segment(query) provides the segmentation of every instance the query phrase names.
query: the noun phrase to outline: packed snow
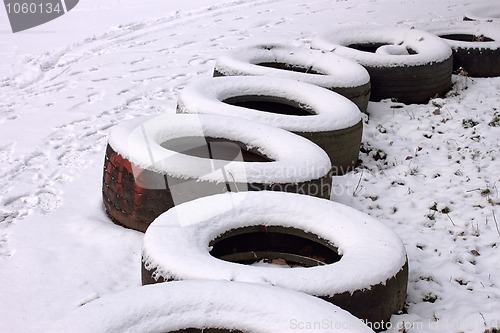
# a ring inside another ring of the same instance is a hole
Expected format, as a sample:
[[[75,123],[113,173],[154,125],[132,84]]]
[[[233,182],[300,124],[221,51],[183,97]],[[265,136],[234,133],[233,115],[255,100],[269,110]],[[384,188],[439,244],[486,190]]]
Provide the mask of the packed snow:
[[[307,83],[290,79],[253,77],[249,76],[233,76],[229,77],[219,77],[193,81],[180,92],[178,100],[178,113],[204,113],[224,115],[244,118],[260,122],[291,131],[304,133],[344,129],[355,125],[361,121],[361,113],[356,105],[346,98],[338,94],[332,94],[329,90]],[[312,114],[305,116],[281,114],[256,110],[232,105],[223,101],[232,97],[255,96],[264,98],[271,97],[270,101],[281,100],[288,101],[289,104],[296,104]],[[336,112],[331,112],[334,107]]]
[[[69,13],[44,25],[12,35],[4,10],[0,10],[0,55],[0,231],[0,281],[2,300],[0,332],[40,332],[82,305],[141,285],[140,265],[143,234],[114,225],[106,216],[102,207],[101,184],[104,155],[110,129],[123,120],[175,111],[178,91],[195,80],[211,77],[216,59],[230,50],[247,45],[279,42],[295,46],[309,47],[312,40],[339,25],[369,23],[390,26],[425,20],[460,19],[473,12],[485,20],[498,20],[498,7],[490,1],[450,0],[435,1],[419,0],[351,0],[347,1],[247,0],[230,1],[89,0],[81,2]],[[349,205],[379,220],[398,234],[407,249],[410,271],[406,311],[392,317],[393,331],[398,333],[397,324],[404,324],[406,332],[484,333],[487,329],[500,328],[500,269],[498,263],[500,236],[500,195],[498,191],[500,163],[500,78],[473,78],[453,76],[454,86],[445,98],[434,99],[424,105],[404,105],[387,100],[369,104],[364,130],[361,165],[345,176],[335,177],[332,200]],[[489,8],[478,13],[476,5]]]

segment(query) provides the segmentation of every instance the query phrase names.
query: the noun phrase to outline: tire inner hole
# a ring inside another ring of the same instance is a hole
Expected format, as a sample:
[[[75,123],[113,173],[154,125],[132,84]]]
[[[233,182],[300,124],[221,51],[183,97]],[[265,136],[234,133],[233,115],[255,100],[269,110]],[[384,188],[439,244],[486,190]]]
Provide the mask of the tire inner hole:
[[[298,116],[310,116],[315,115],[311,108],[306,105],[303,105],[296,102],[273,96],[239,96],[235,97],[230,97],[222,102],[235,106],[242,107],[270,113],[287,115]]]
[[[249,226],[228,231],[211,241],[209,245],[212,247],[210,254],[214,257],[226,261],[247,265],[257,264],[263,266],[270,265],[288,268],[299,267],[312,267],[330,264],[338,262],[341,258],[336,247],[329,242],[312,233],[308,233],[300,229],[277,226]]]
[[[287,63],[275,62],[262,62],[255,65],[283,70],[297,72],[307,74],[325,75],[322,73],[312,68],[314,66],[306,67]]]
[[[361,51],[365,52],[374,53],[378,50],[377,49],[383,46],[393,45],[394,44],[380,43],[359,43],[355,44],[351,44],[347,46],[347,47],[355,49]],[[409,55],[414,55],[418,53],[414,50],[408,47],[406,47],[406,49]]]
[[[242,142],[222,138],[218,138],[197,136],[187,136],[166,141],[160,144],[164,148],[178,153],[201,158],[210,159],[215,159],[229,161],[258,162],[272,162],[273,160],[255,148],[250,148]]]
[[[477,35],[465,34],[448,34],[444,35],[440,35],[439,37],[450,40],[460,41],[467,42],[494,42],[495,40],[483,35],[475,36]]]

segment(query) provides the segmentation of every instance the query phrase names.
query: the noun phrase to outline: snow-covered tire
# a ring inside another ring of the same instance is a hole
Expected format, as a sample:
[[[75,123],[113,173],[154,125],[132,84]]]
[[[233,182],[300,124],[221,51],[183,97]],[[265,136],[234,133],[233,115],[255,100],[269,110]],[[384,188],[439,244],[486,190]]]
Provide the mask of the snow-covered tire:
[[[177,113],[194,113],[228,115],[239,117],[260,122],[287,130],[311,140],[323,149],[330,158],[332,166],[332,174],[341,175],[353,169],[358,159],[363,127],[360,111],[356,105],[343,96],[323,88],[307,83],[284,78],[249,76],[232,76],[203,79],[198,80],[186,86],[179,95]]]
[[[500,24],[476,21],[446,20],[441,21],[427,22],[418,24],[424,29],[442,38],[449,44],[453,51],[453,69],[456,70],[462,68],[466,71],[461,74],[473,77],[491,77],[500,76]]]
[[[306,331],[315,332],[338,332],[369,333],[373,331],[348,312],[326,302],[302,293],[275,287],[237,282],[219,281],[181,281],[176,282],[137,287],[105,296],[77,308],[51,326],[46,333],[91,333],[118,332],[139,333],[162,332],[205,332],[216,333],[231,332],[235,333],[252,332],[268,333],[285,332],[295,332],[300,329],[306,329],[305,324],[322,323],[321,327],[311,327]]]
[[[500,5],[495,2],[491,2],[488,4],[475,4],[468,7],[464,16],[464,20],[482,21],[489,22],[500,23]]]
[[[424,31],[401,27],[393,27],[362,25],[352,25],[338,28],[322,36],[318,36],[312,43],[312,48],[330,51],[355,61],[364,66],[369,72],[371,79],[371,101],[379,101],[387,98],[391,98],[406,104],[425,103],[437,95],[443,95],[451,88],[452,62],[453,62],[451,50],[447,43],[436,36]]]
[[[190,115],[166,114],[133,119],[115,126],[111,131],[105,157],[102,192],[104,205],[107,213],[114,222],[135,230],[144,231],[155,218],[176,204],[203,196],[230,191],[262,190],[285,191],[311,195],[329,199],[331,190],[330,162],[326,153],[312,142],[286,131],[259,123],[237,118],[214,115]],[[204,155],[193,155],[192,150],[203,150]],[[233,154],[224,161],[221,154]],[[225,149],[229,144],[232,150]]]
[[[408,266],[405,248],[396,234],[380,222],[350,207],[334,202],[296,194],[263,191],[258,193],[252,192],[228,193],[199,199],[182,204],[163,214],[154,221],[145,234],[142,251],[142,284],[149,284],[168,281],[200,279],[237,281],[271,285],[299,291],[322,298],[348,311],[357,317],[379,326],[404,306],[408,276]],[[267,256],[268,259],[289,259],[288,263],[299,263],[301,267],[285,269],[281,267],[262,267],[237,263],[247,261],[253,257],[257,260]]]
[[[338,93],[355,103],[362,112],[366,112],[370,94],[370,77],[367,71],[360,65],[355,62],[333,54],[315,50],[279,44],[260,44],[235,49],[219,57],[216,62],[214,70],[214,76],[263,76],[287,78],[314,84]]]

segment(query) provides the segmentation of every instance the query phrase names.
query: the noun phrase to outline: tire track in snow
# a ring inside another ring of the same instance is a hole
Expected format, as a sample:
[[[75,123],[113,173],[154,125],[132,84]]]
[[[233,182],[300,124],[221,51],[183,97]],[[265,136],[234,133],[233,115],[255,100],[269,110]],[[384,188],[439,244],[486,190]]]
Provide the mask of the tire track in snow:
[[[134,45],[128,45],[127,48],[147,45],[156,42],[156,39],[143,40],[150,34],[188,25],[201,19],[223,15],[247,8],[279,2],[284,0],[238,0],[228,3],[218,4],[189,11],[177,11],[164,18],[151,21],[137,22],[121,25],[116,30],[97,36],[87,38],[82,42],[71,45],[52,53],[47,53],[33,57],[28,56],[25,67],[6,78],[2,78],[0,87],[5,86],[24,90],[25,93],[36,93],[37,83],[54,79],[67,70],[66,66],[95,55],[104,53],[113,46],[118,46],[127,42],[132,43],[139,39]]]
[[[16,100],[21,93],[27,99],[37,97],[53,90],[60,91],[65,87],[52,82],[67,72],[74,65],[105,54],[114,52],[118,49],[132,49],[157,42],[155,38],[147,38],[152,34],[182,28],[201,20],[224,15],[241,10],[284,1],[282,0],[255,0],[251,1],[240,0],[229,3],[220,4],[189,11],[173,13],[166,17],[151,21],[135,22],[119,26],[116,30],[86,39],[82,42],[67,46],[54,52],[33,56],[25,56],[24,65],[20,65],[20,69],[16,71],[12,70],[11,75],[1,80],[0,91],[8,100]],[[199,41],[195,39],[194,41],[184,42],[180,45],[167,48],[176,49],[187,45],[187,43],[195,44]],[[11,119],[8,117],[4,117],[0,111],[0,124]],[[178,33],[171,33],[170,36],[178,35]],[[72,75],[81,74],[72,71]],[[19,107],[16,113],[22,113]]]
[[[251,36],[249,31],[280,24],[281,18],[240,30],[237,26],[228,33],[205,39],[197,35],[198,29],[221,30],[216,26],[228,22],[235,22],[233,17],[226,17],[230,13],[284,1],[280,0],[258,0],[254,1],[236,1],[229,5],[213,6],[149,22],[122,26],[119,31],[104,34],[97,38],[91,38],[76,46],[69,46],[59,51],[34,57],[26,64],[29,70],[25,77],[12,78],[0,88],[11,104],[0,105],[0,123],[4,114],[22,117],[27,106],[43,107],[61,114],[61,118],[74,119],[60,124],[29,153],[17,158],[12,147],[5,164],[9,166],[0,168],[0,256],[10,256],[7,245],[9,225],[34,212],[48,213],[62,205],[64,184],[72,179],[80,168],[85,168],[91,163],[102,163],[100,155],[106,144],[108,129],[123,119],[161,112],[175,105],[175,93],[194,77],[207,73],[211,68],[210,48],[225,48],[221,43],[226,39],[240,40]],[[161,62],[162,53],[168,57],[166,64]],[[68,112],[75,113],[75,117],[66,117]],[[172,46],[168,46],[171,39],[177,41]],[[22,100],[14,98],[22,93]],[[214,18],[220,16],[216,24]],[[116,84],[117,88],[109,88]]]

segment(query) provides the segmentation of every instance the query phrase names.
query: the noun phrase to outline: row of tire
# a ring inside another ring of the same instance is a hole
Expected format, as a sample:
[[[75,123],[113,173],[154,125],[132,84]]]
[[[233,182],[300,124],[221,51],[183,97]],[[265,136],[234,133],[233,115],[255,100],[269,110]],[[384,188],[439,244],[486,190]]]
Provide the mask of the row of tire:
[[[142,284],[146,285],[181,280],[218,280],[263,283],[320,297],[336,306],[331,315],[347,311],[356,318],[349,320],[349,330],[359,331],[358,326],[364,322],[380,330],[393,314],[403,308],[406,295],[408,267],[405,249],[398,237],[380,223],[353,209],[329,201],[333,175],[340,175],[352,169],[357,161],[362,133],[361,111],[357,105],[342,95],[314,84],[273,75],[220,77],[220,60],[215,71],[216,77],[197,81],[185,87],[179,95],[177,113],[135,119],[119,124],[111,131],[106,157],[103,184],[103,197],[107,213],[116,223],[145,232],[142,257]],[[369,76],[362,66],[343,58],[315,50],[274,45],[256,46],[257,52],[264,51],[277,60],[276,53],[296,55],[296,59],[310,61],[315,55],[331,67],[341,68],[352,67],[355,71],[336,76],[314,74],[319,79],[340,82],[361,81],[360,86],[346,90],[366,109],[370,92]],[[200,328],[242,330],[242,324],[237,314],[229,325],[217,326],[207,322]],[[282,75],[310,76],[310,74],[291,70],[275,68]],[[252,266],[265,264],[294,266],[290,269]],[[288,323],[278,331],[292,330]]]
[[[317,197],[329,198],[330,191],[324,184],[330,183],[331,176],[342,175],[352,170],[357,162],[362,135],[362,112],[367,112],[368,100],[377,101],[386,98],[392,98],[405,102],[423,102],[450,89],[454,58],[462,53],[462,42],[452,51],[448,42],[434,34],[407,27],[383,27],[349,26],[313,40],[312,46],[324,51],[281,45],[260,45],[238,49],[218,59],[214,71],[215,78],[202,79],[185,87],[179,94],[177,112],[199,114],[195,117],[172,118],[166,115],[152,119],[146,118],[120,125],[111,135],[106,155],[103,192],[108,213],[115,221],[125,226],[142,231],[159,215],[178,203],[197,198],[185,180],[193,178],[201,194],[218,193],[236,183],[242,188],[258,189],[285,188],[301,193],[313,186]],[[151,156],[150,144],[163,132],[176,133],[187,126],[192,126],[190,134],[182,133],[178,137],[162,135],[159,145],[174,153],[190,151],[206,158],[229,155],[228,147],[219,147],[221,138],[234,144],[234,151],[243,151],[242,162],[250,161],[245,167],[259,173],[249,182],[245,178],[228,182],[227,175],[222,174],[215,181],[225,185],[213,188],[213,181],[203,181],[203,174],[188,174],[173,163],[165,163],[165,149],[156,150],[158,156]],[[286,138],[279,147],[269,147],[281,142],[278,137],[285,134],[246,122],[231,121],[232,130],[223,127],[224,120],[205,116],[209,114],[235,117],[267,124],[293,133],[308,139],[324,150],[330,159],[330,167],[319,151],[310,161],[314,172],[305,172],[308,166],[289,156],[265,156],[266,151],[290,152],[290,145],[303,146]],[[482,42],[480,53],[470,51],[480,42],[471,42],[467,52],[469,58],[483,57],[487,50],[497,50],[497,57],[489,60],[471,60],[464,64],[469,74],[476,73],[480,64],[484,70],[489,65],[491,76],[500,74],[495,72],[500,63],[500,43]],[[498,24],[455,20],[447,25],[448,31],[460,35],[472,34],[473,27],[499,34]],[[125,147],[123,143],[130,140],[128,130],[131,126],[142,129],[138,133],[140,148]],[[275,172],[256,168],[252,161],[271,162],[279,165]],[[142,130],[154,122],[150,137]],[[175,183],[178,192],[172,193],[167,183]],[[258,131],[266,132],[267,140],[258,135]],[[444,28],[440,28],[441,35],[448,36]],[[297,176],[284,178],[283,173]],[[442,22],[427,27],[446,25]]]
[[[362,133],[362,112],[367,112],[368,101],[394,98],[403,103],[422,103],[449,90],[454,58],[451,46],[435,35],[412,28],[377,28],[349,26],[316,39],[310,49],[273,44],[239,49],[218,59],[213,77],[190,84],[179,95],[177,113],[130,120],[117,125],[110,134],[103,173],[103,199],[107,214],[116,223],[145,233],[142,256],[142,286],[91,303],[57,324],[54,331],[77,327],[94,332],[123,328],[125,324],[139,331],[195,332],[281,332],[304,329],[371,332],[357,317],[377,331],[386,329],[391,315],[403,309],[408,278],[408,262],[403,244],[393,232],[378,221],[349,207],[329,201],[332,177],[341,175],[353,169],[357,161]]]

